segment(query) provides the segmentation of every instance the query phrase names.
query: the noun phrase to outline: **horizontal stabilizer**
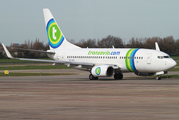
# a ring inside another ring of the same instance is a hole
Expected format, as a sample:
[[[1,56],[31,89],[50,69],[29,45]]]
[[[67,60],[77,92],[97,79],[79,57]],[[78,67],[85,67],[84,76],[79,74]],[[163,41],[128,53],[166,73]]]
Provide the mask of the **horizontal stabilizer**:
[[[40,50],[28,49],[18,48],[14,48],[12,49],[22,50],[29,51],[42,53],[55,54],[55,52],[45,51]]]

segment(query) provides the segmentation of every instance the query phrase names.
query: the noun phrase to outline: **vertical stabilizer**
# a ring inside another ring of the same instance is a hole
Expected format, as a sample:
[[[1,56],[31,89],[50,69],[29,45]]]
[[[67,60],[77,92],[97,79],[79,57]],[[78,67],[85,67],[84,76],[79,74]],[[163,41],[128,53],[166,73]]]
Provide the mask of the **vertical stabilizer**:
[[[46,28],[48,40],[50,48],[51,50],[55,49],[53,50],[68,48],[81,48],[77,46],[68,42],[62,32],[55,20],[49,9],[43,9],[44,16]]]

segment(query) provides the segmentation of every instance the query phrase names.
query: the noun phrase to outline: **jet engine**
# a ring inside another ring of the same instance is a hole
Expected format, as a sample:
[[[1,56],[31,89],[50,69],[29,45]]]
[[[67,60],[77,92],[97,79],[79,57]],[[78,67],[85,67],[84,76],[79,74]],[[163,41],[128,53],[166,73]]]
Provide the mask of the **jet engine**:
[[[156,74],[154,73],[144,73],[136,72],[138,73],[135,72],[136,75],[141,76],[152,76]]]
[[[96,65],[98,66],[94,66],[91,70],[91,74],[96,77],[101,77],[99,76],[108,77],[112,76],[114,71],[112,66],[108,65]]]

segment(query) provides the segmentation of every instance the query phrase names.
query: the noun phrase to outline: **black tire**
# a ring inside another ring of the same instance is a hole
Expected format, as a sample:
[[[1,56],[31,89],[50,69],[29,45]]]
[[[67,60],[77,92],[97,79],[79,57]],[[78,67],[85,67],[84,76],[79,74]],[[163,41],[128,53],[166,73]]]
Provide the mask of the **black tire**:
[[[89,78],[90,80],[94,80],[94,76],[91,74],[90,73]]]
[[[121,79],[119,80],[123,79],[123,74],[120,73],[119,79]]]
[[[157,80],[161,80],[161,76],[157,76],[156,78]]]
[[[94,80],[98,80],[98,77],[94,77]]]
[[[114,74],[114,79],[116,80],[120,79],[118,77],[118,74]]]
[[[89,76],[90,81],[91,80],[98,80],[98,77],[94,77],[91,73]]]
[[[114,75],[114,79],[118,80],[123,79],[123,74],[119,73],[115,73]]]

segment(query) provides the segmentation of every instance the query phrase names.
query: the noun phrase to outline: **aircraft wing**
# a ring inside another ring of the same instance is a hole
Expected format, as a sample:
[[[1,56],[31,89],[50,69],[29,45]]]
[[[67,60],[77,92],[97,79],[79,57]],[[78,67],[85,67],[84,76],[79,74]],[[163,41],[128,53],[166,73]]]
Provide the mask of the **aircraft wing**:
[[[40,62],[53,63],[53,65],[66,65],[68,67],[72,66],[71,67],[73,66],[78,67],[76,66],[80,66],[80,68],[85,68],[90,69],[97,64],[82,62],[77,62],[63,61],[51,60],[47,60],[35,59],[21,58],[15,58],[20,60],[35,61]],[[115,70],[120,69],[117,65],[111,64],[106,64],[112,66],[114,70],[117,69]]]
[[[58,65],[59,64],[64,64],[68,66],[69,64],[69,66],[72,65],[77,65],[75,66],[80,65],[81,65],[90,67],[91,65],[91,67],[95,65],[91,63],[76,62],[72,62],[68,61],[70,62],[64,61],[50,60],[35,59],[23,58],[16,58],[12,56],[4,44],[2,42],[2,45],[6,54],[8,58],[15,59],[23,60],[30,61],[44,62],[49,63],[54,63]],[[54,52],[48,52],[46,53],[54,54]]]
[[[62,65],[63,64],[69,66],[80,66],[84,68],[91,68],[97,64],[92,63],[80,62],[67,61],[63,61],[51,60],[47,60],[37,59],[23,58],[16,58],[12,56],[4,44],[2,42],[2,45],[6,54],[8,58],[12,59],[16,59],[29,61],[44,62],[48,63],[52,63],[56,65]],[[111,64],[108,65],[112,65],[114,69],[118,69],[120,68],[115,65]],[[50,54],[55,54],[55,52],[42,51]],[[40,52],[38,50],[29,50],[32,51],[37,51]]]
[[[67,64],[72,65],[81,65],[90,66],[94,66],[94,64],[89,63],[77,62],[73,62],[61,61],[53,60],[49,60],[35,59],[21,58],[14,58],[17,59],[22,60],[33,61],[42,62],[53,63],[60,64],[64,64],[69,65]]]

